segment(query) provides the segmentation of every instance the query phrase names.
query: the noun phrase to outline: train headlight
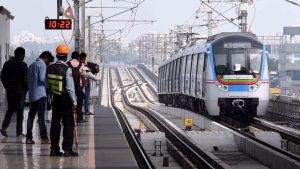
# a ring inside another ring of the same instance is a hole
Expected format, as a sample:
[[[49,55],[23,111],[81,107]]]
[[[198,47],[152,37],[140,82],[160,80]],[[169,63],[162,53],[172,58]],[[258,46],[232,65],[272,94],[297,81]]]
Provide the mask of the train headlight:
[[[217,84],[218,88],[224,91],[228,91],[228,85],[218,84],[218,86]]]
[[[260,82],[257,83],[249,86],[249,91],[255,91],[259,88],[260,84]]]

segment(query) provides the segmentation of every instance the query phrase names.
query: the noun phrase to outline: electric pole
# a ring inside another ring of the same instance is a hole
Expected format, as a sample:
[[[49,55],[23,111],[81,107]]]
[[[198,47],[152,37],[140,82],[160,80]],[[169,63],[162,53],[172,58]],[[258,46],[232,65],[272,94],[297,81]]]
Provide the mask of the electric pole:
[[[62,0],[57,0],[57,19],[59,19],[59,15],[60,16],[62,12],[60,11],[63,11],[62,2]]]
[[[87,50],[89,58],[91,58],[91,52],[92,54],[91,49],[91,24],[90,26],[91,22],[91,16],[86,17],[89,19],[87,19],[88,25],[88,50]]]
[[[248,10],[247,12],[248,8],[248,1],[246,0],[241,0],[240,14],[239,18],[241,21],[240,26],[241,32],[247,32],[247,22]]]
[[[81,2],[81,51],[84,52],[85,52],[85,0],[81,0],[82,4]]]
[[[80,32],[79,27],[79,0],[74,0],[74,11],[75,15],[74,28],[74,39],[75,37],[74,47],[75,51],[81,52],[80,51],[80,34],[79,30]]]

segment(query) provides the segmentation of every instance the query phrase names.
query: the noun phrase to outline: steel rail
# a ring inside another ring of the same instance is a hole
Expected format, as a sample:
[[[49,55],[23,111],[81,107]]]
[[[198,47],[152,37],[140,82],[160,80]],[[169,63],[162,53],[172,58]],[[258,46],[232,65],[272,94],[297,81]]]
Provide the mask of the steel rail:
[[[142,146],[130,125],[127,119],[120,109],[115,105],[114,98],[114,94],[111,87],[110,92],[111,90],[111,101],[112,107],[114,110],[115,111],[120,123],[124,134],[136,160],[139,167],[139,168],[144,169],[153,169],[155,168]],[[111,71],[111,67],[109,70],[109,80],[112,87],[112,80]],[[118,82],[120,87],[123,87],[123,84],[121,83],[119,78],[118,78]],[[118,72],[117,75],[118,76]]]
[[[294,135],[296,134],[289,133],[283,130],[284,129],[277,128],[262,121],[256,118],[254,118],[252,125],[255,127],[265,130],[272,131],[279,133],[283,138],[292,142],[298,145],[300,145],[300,136],[298,135]]]
[[[154,88],[150,85],[149,84],[147,81],[142,75],[136,68],[134,68],[137,73],[145,84],[146,82],[151,91],[156,97],[157,99],[158,97],[158,95]]]
[[[137,80],[135,76],[134,78],[132,71],[130,71],[135,69],[129,69],[129,72],[134,79],[134,80],[136,84],[139,88],[142,93],[146,99],[146,100],[152,104],[154,104],[153,100],[152,102],[151,100],[146,94],[139,84],[138,85],[138,80]]]
[[[274,146],[263,141],[259,139],[247,132],[239,130],[239,129],[223,122],[217,122],[220,124],[227,127],[232,130],[252,140],[262,145],[271,149],[288,157],[297,161],[300,161],[300,157],[287,151],[281,149]]]

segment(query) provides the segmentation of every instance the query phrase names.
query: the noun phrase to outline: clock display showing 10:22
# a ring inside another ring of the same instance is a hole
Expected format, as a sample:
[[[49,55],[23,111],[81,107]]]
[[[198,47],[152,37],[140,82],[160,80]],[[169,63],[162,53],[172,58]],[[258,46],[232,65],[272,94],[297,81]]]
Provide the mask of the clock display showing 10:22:
[[[72,28],[72,20],[70,19],[45,19],[45,29],[58,29],[71,30]]]

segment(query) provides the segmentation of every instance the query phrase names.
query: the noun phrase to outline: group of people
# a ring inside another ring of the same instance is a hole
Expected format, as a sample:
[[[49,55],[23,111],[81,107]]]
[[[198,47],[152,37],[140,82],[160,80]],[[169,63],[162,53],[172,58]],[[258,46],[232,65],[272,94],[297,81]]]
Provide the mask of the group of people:
[[[38,59],[29,66],[23,61],[25,57],[25,49],[21,47],[15,48],[14,57],[7,61],[4,65],[1,74],[1,79],[7,95],[7,104],[8,108],[5,115],[2,125],[1,134],[6,137],[8,137],[7,129],[9,125],[13,113],[17,112],[17,118],[16,133],[17,137],[24,137],[22,125],[25,100],[27,91],[30,104],[30,109],[28,115],[27,123],[26,144],[35,144],[32,133],[33,123],[37,114],[38,118],[38,123],[40,131],[41,144],[51,144],[50,152],[50,156],[78,156],[78,154],[72,150],[74,134],[74,120],[80,123],[85,123],[82,110],[84,102],[85,115],[94,115],[89,110],[90,80],[99,80],[95,75],[97,71],[89,69],[86,65],[86,53],[80,53],[77,51],[72,52],[71,56],[71,60],[67,62],[67,58],[70,51],[67,45],[61,44],[56,49],[56,56],[57,60],[54,64],[54,56],[48,51],[42,52]],[[49,110],[49,101],[50,99],[52,110],[52,115],[50,131],[50,140],[48,137],[45,121],[45,113],[48,106]],[[62,147],[64,153],[61,152],[59,142],[61,127],[61,122],[63,125],[63,140]],[[78,119],[73,119],[76,114]]]

